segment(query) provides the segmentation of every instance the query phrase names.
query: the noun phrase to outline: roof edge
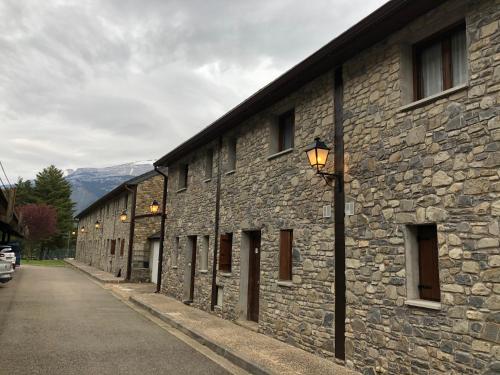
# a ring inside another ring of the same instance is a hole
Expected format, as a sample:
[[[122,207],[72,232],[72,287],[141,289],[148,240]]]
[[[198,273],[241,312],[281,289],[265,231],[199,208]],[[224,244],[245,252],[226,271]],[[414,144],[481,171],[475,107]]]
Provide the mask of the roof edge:
[[[93,202],[74,216],[77,220],[91,211],[95,208],[100,206],[103,202],[117,195],[126,190],[126,186],[133,186],[152,177],[159,173],[154,169],[143,174],[142,175],[136,176],[122,183],[104,195]]]
[[[154,166],[163,166],[179,159],[196,147],[214,139],[232,123],[240,122],[284,97],[283,92],[292,92],[301,87],[309,81],[342,63],[360,51],[365,49],[403,27],[405,23],[443,4],[449,0],[391,0],[352,26],[315,52],[234,107],[196,134],[188,139],[153,163]]]

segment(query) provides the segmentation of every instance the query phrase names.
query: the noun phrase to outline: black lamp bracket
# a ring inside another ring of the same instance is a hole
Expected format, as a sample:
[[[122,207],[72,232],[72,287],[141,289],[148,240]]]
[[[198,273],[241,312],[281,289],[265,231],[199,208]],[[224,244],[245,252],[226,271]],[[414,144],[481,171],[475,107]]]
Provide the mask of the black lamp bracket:
[[[333,173],[329,173],[318,171],[317,174],[321,176],[329,186],[333,187],[334,183],[338,184],[339,188],[343,188],[341,186],[341,180],[342,174],[338,172]]]

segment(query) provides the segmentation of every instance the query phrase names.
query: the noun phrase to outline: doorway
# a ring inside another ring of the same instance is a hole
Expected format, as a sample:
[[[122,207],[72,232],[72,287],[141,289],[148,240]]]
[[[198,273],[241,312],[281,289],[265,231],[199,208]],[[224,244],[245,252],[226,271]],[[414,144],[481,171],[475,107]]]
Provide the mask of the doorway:
[[[159,249],[160,241],[156,240],[152,240],[151,242],[150,240],[150,261],[149,263],[150,267],[150,271],[151,281],[153,284],[157,284],[158,269],[159,253]]]
[[[188,236],[188,242],[186,252],[186,260],[184,272],[184,303],[192,303],[194,298],[195,275],[196,265],[197,241],[197,236]]]
[[[261,242],[261,231],[253,231],[248,233],[249,235],[249,262],[248,266],[249,270],[248,275],[248,298],[247,319],[251,321],[258,322],[259,318],[259,306],[260,284],[260,264]]]

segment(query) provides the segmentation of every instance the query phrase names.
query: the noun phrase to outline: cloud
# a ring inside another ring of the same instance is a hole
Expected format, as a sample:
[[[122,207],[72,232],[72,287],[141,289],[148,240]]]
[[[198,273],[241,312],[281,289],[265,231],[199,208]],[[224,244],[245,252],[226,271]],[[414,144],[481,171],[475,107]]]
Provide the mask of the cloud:
[[[2,138],[1,157],[12,180],[19,176],[31,178],[46,165],[54,164],[61,168],[96,167],[132,161],[158,158],[275,78],[382,4],[384,0],[317,0],[311,3],[295,0],[259,0],[250,2],[229,0],[206,1],[198,0],[46,0],[5,0],[0,3],[0,127]]]

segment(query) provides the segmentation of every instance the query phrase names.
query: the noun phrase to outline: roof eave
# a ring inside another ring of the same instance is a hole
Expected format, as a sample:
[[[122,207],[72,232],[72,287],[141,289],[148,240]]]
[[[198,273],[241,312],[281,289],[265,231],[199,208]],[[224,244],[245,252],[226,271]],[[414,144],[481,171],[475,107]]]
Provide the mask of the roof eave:
[[[392,0],[387,3],[341,34],[326,45],[299,63],[257,92],[229,111],[198,133],[165,155],[154,163],[155,166],[164,166],[183,157],[187,152],[212,140],[225,131],[229,126],[245,119],[279,100],[294,90],[299,88],[312,79],[330,70],[353,56],[360,51],[367,48],[398,30],[415,18],[446,2],[446,0]]]

